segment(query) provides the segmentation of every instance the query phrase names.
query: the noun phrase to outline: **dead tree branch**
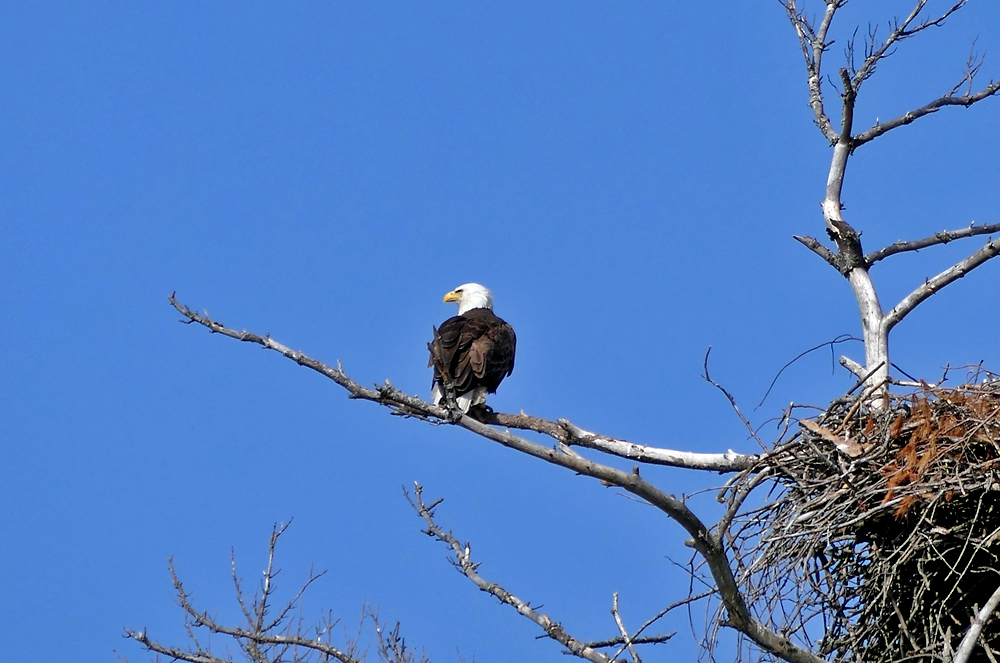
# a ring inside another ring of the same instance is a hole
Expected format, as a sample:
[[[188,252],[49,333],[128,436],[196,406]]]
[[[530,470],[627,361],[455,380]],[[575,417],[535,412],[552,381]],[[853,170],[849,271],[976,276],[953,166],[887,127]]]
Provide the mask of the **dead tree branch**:
[[[951,663],[967,663],[968,660],[978,640],[984,626],[986,622],[1000,604],[1000,587],[998,587],[987,602],[975,617],[967,632],[956,651]]]
[[[861,365],[847,356],[841,356],[839,359],[839,363],[853,374],[860,379],[863,379],[867,373],[864,366]]]
[[[174,567],[172,557],[168,564],[177,602],[185,613],[185,626],[193,646],[187,650],[164,645],[152,639],[145,630],[125,629],[125,637],[136,641],[152,652],[190,663],[233,663],[231,658],[219,658],[200,643],[195,632],[199,628],[213,634],[229,636],[237,643],[247,660],[256,663],[273,663],[277,661],[289,661],[293,663],[306,663],[318,655],[321,661],[335,660],[341,663],[363,663],[357,654],[357,642],[348,642],[344,649],[333,646],[331,639],[332,628],[336,622],[328,617],[309,633],[303,630],[300,620],[289,619],[290,614],[298,608],[303,594],[322,574],[311,573],[293,598],[279,609],[275,618],[265,622],[265,618],[270,612],[274,589],[274,579],[279,572],[274,566],[276,548],[279,538],[287,530],[287,525],[276,525],[272,531],[268,549],[268,559],[260,591],[248,605],[243,597],[240,581],[234,570],[234,583],[237,599],[247,623],[246,627],[231,627],[219,623],[205,611],[199,611],[192,603]]]
[[[643,644],[664,642],[673,637],[674,633],[666,635],[648,636],[641,636],[642,633],[656,622],[675,609],[680,607],[687,606],[693,603],[712,596],[716,593],[714,588],[687,597],[671,604],[649,619],[629,637],[633,644]],[[615,646],[622,646],[611,659],[616,659],[624,651],[625,643],[624,638],[621,637],[603,641],[590,643],[593,648]]]
[[[184,324],[197,323],[216,333],[245,342],[253,343],[277,352],[288,358],[329,378],[348,391],[349,398],[376,402],[392,409],[396,414],[450,423],[466,428],[466,420],[540,433],[568,446],[580,446],[636,461],[692,469],[723,472],[741,471],[758,461],[758,455],[736,453],[730,450],[725,453],[702,453],[679,451],[636,444],[584,430],[565,419],[553,422],[533,416],[486,412],[478,413],[479,420],[466,416],[456,419],[452,412],[396,390],[390,383],[373,389],[365,387],[350,378],[339,365],[334,368],[277,342],[268,335],[262,336],[245,331],[236,331],[184,306],[171,294],[168,298],[172,306],[185,317]]]
[[[990,242],[973,254],[927,281],[908,295],[886,314],[884,323],[888,331],[893,327],[918,305],[939,290],[961,278],[990,259],[1000,254],[1000,239]]]
[[[376,643],[378,658],[384,663],[413,663],[415,654],[408,647],[400,632],[401,627],[398,621],[391,629],[383,625],[378,611],[367,605],[365,613],[372,621],[377,638]],[[428,656],[423,652],[417,663],[428,663]]]
[[[836,253],[832,251],[813,237],[793,235],[793,238],[801,243],[815,253],[840,272],[846,275],[844,268]]]
[[[613,600],[611,613],[621,634],[624,641],[624,645],[628,650],[632,658],[634,663],[642,663],[634,644],[620,616],[618,605],[618,592],[613,592]]]
[[[422,488],[419,483],[415,483],[413,498],[404,490],[406,498],[415,511],[422,517],[428,527],[423,532],[449,546],[456,558],[451,563],[482,591],[490,594],[503,603],[512,607],[520,614],[535,623],[543,629],[548,637],[560,643],[572,654],[595,663],[611,663],[611,658],[567,633],[560,623],[556,622],[544,613],[540,613],[499,585],[486,580],[478,574],[479,564],[472,561],[470,543],[461,544],[452,534],[441,529],[434,520],[434,510],[441,503],[440,499],[428,505],[422,500]]]
[[[935,112],[946,106],[970,106],[997,93],[1000,89],[1000,82],[991,82],[983,89],[976,93],[972,93],[973,82],[983,61],[973,52],[967,62],[966,71],[961,80],[945,94],[921,107],[903,114],[885,123],[878,123],[866,131],[854,136],[851,141],[853,150],[885,133],[901,126],[907,125],[920,118]],[[879,61],[891,55],[893,46],[900,41],[915,35],[926,29],[943,25],[946,19],[966,5],[968,0],[960,0],[937,18],[924,20],[915,27],[910,28],[929,0],[919,0],[909,16],[901,23],[897,22],[884,43],[876,48],[873,43],[868,49],[866,60],[851,80],[853,91],[857,92],[864,80],[873,75]],[[959,89],[967,84],[969,89],[965,95],[955,97]]]
[[[846,0],[835,0],[826,2],[826,8],[818,29],[814,29],[811,23],[799,9],[796,0],[786,0],[782,3],[796,32],[805,62],[809,89],[809,104],[814,114],[814,121],[827,140],[832,144],[836,142],[839,136],[825,110],[822,89],[822,56],[832,42],[827,42],[827,35],[834,16],[837,10],[846,3]]]
[[[890,256],[903,252],[914,251],[940,244],[946,244],[954,240],[986,234],[994,234],[1000,232],[1000,224],[978,226],[972,225],[966,228],[950,231],[941,231],[930,237],[909,241],[900,240],[886,247],[865,255],[865,261],[870,265]]]
[[[162,645],[148,638],[145,631],[133,631],[126,628],[124,636],[138,642],[144,646],[147,651],[170,657],[173,661],[184,661],[188,663],[232,663],[232,659],[220,659],[200,650],[194,651],[187,651],[177,648]]]
[[[974,94],[969,94],[957,97],[949,93],[921,107],[903,114],[884,123],[880,123],[853,137],[852,143],[855,148],[868,142],[898,127],[907,125],[922,117],[936,112],[942,108],[949,106],[962,106],[967,107],[994,95],[1000,90],[1000,81],[991,82],[982,90]]]
[[[639,462],[685,468],[725,472],[739,471],[755,465],[759,460],[760,456],[753,454],[740,454],[732,450],[719,454],[713,454],[677,451],[641,445],[600,435],[580,428],[565,419],[560,419],[559,424],[569,433],[564,443],[571,446],[579,446],[593,449]]]
[[[277,352],[328,377],[347,390],[350,396],[379,403],[400,414],[456,425],[514,450],[620,488],[644,500],[681,525],[691,538],[688,542],[704,559],[711,572],[728,615],[727,625],[743,633],[764,649],[792,663],[820,663],[822,659],[799,647],[783,636],[768,629],[753,617],[739,589],[722,543],[683,502],[640,477],[637,469],[627,472],[567,453],[559,448],[546,447],[515,435],[508,430],[499,430],[472,417],[429,404],[418,398],[404,394],[390,384],[374,389],[365,388],[347,376],[341,368],[334,369],[274,341],[248,332],[237,332],[192,311],[170,295],[171,304],[191,323],[198,323],[217,333],[246,342],[252,342]]]
[[[899,42],[931,27],[940,27],[946,19],[965,5],[968,0],[960,0],[943,14],[933,19],[926,19],[913,28],[909,28],[920,14],[929,0],[918,0],[913,10],[901,23],[897,19],[892,30],[884,42],[876,48],[873,40],[867,49],[865,61],[853,77],[852,84],[856,91],[865,80],[874,74],[878,62],[892,54],[894,46]]]
[[[909,242],[901,242],[867,255],[863,252],[859,233],[844,219],[842,195],[847,165],[856,148],[891,130],[948,106],[970,106],[1000,91],[1000,82],[991,82],[979,92],[973,93],[973,82],[981,67],[982,59],[972,50],[962,79],[945,94],[923,106],[854,135],[855,107],[858,93],[863,83],[874,74],[879,62],[890,56],[900,42],[932,27],[941,26],[952,15],[966,5],[967,0],[958,0],[942,13],[926,19],[920,18],[929,0],[917,0],[909,14],[903,20],[895,19],[886,38],[880,42],[876,39],[877,28],[870,28],[863,63],[855,70],[853,36],[846,49],[847,66],[839,70],[842,104],[840,130],[836,130],[826,114],[822,93],[822,54],[832,43],[827,37],[835,12],[845,4],[846,0],[825,0],[825,10],[818,28],[814,28],[795,0],[784,0],[783,5],[796,34],[806,63],[809,100],[817,124],[833,148],[822,208],[827,232],[837,251],[831,250],[810,236],[794,237],[848,279],[858,305],[865,343],[864,370],[871,372],[874,365],[882,367],[872,373],[872,383],[884,386],[874,396],[881,396],[890,382],[889,331],[910,310],[936,291],[996,254],[988,247],[943,273],[915,291],[886,315],[868,270],[873,263],[900,252],[914,250],[985,232],[979,229],[940,233],[931,238]],[[965,96],[955,96],[963,85],[969,86]],[[854,374],[860,374],[860,366],[849,365]]]
[[[711,349],[710,345],[706,352],[703,362],[703,368],[704,372],[702,378],[714,386],[726,397],[734,411],[748,430],[749,434],[762,448],[766,448],[766,446],[757,434],[757,432],[740,410],[735,399],[725,388],[710,377],[709,370],[709,360]]]

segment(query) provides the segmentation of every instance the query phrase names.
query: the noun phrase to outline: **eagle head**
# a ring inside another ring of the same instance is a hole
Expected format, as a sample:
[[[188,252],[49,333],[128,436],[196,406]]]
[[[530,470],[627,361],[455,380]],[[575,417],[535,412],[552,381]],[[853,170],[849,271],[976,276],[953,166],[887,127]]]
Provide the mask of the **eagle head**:
[[[492,310],[493,303],[491,291],[482,285],[475,283],[466,283],[447,293],[444,297],[443,302],[455,302],[458,306],[458,316],[472,309],[483,308]]]

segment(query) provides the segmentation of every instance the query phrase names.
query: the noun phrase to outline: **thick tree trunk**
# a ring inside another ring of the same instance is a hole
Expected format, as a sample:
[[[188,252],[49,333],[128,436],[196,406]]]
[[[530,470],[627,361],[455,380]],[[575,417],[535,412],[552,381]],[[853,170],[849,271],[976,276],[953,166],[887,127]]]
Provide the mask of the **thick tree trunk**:
[[[880,397],[888,387],[889,371],[888,336],[889,327],[870,276],[858,233],[843,219],[841,195],[847,164],[852,150],[851,129],[853,118],[853,92],[844,96],[844,121],[841,135],[834,146],[823,209],[828,233],[838,247],[837,261],[839,270],[849,281],[858,304],[862,325],[865,348],[865,361],[864,372],[858,378],[866,378],[866,388],[873,388],[873,402],[882,402]]]

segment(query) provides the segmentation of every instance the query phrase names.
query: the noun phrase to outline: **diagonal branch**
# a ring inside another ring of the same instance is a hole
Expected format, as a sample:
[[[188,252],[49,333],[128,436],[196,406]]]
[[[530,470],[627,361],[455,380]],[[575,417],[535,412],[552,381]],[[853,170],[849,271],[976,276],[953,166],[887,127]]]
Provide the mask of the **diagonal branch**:
[[[164,646],[150,639],[145,631],[137,631],[125,629],[125,637],[136,641],[143,645],[149,651],[169,657],[175,661],[184,661],[188,663],[232,663],[232,659],[219,659],[209,653],[200,650],[196,651],[187,651],[177,648]]]
[[[842,274],[846,275],[845,269],[836,254],[813,237],[793,235],[793,239],[795,239],[815,253],[836,269]]]
[[[723,472],[741,471],[758,461],[758,455],[730,452],[723,453],[701,453],[678,451],[636,444],[586,431],[564,419],[554,422],[524,414],[516,415],[486,411],[477,414],[480,422],[544,434],[566,445],[584,447],[636,461],[692,469]],[[390,383],[375,389],[364,387],[346,375],[341,367],[333,368],[298,351],[294,351],[268,336],[261,336],[245,331],[238,332],[186,307],[170,294],[169,301],[186,318],[185,323],[197,323],[216,333],[245,342],[253,343],[274,351],[329,378],[348,391],[350,398],[373,401],[393,409],[396,414],[432,420],[447,421],[464,427],[446,408],[437,406],[398,391]]]
[[[934,113],[947,106],[963,106],[968,107],[993,95],[1000,91],[1000,80],[989,84],[979,92],[956,97],[950,93],[932,101],[925,105],[886,122],[877,124],[863,133],[854,136],[852,143],[855,148],[868,142],[898,127],[910,124],[921,117]]]
[[[581,429],[565,419],[560,419],[559,424],[570,434],[564,443],[570,446],[580,446],[597,450],[639,462],[685,468],[726,472],[739,471],[750,467],[759,462],[760,456],[755,454],[742,454],[729,450],[724,453],[702,453],[678,451],[646,446],[604,436]]]
[[[884,322],[887,330],[893,327],[918,305],[936,292],[966,275],[974,269],[1000,253],[1000,239],[991,241],[978,251],[927,281],[908,295],[886,314]]]
[[[568,634],[559,623],[554,621],[546,614],[540,613],[496,583],[489,582],[478,574],[479,564],[472,561],[470,543],[462,545],[452,534],[441,529],[434,520],[434,510],[441,502],[440,499],[427,506],[422,499],[422,485],[415,483],[413,499],[404,489],[404,494],[412,507],[423,519],[427,525],[425,533],[444,543],[450,547],[455,557],[452,562],[459,571],[468,578],[482,591],[490,594],[505,604],[512,606],[518,613],[534,622],[544,630],[547,636],[563,645],[572,654],[595,663],[611,663],[611,658]]]
[[[495,413],[489,410],[476,412],[476,417],[484,423],[522,430],[529,430],[549,436],[568,447],[575,446],[588,448],[612,455],[643,463],[709,471],[726,472],[740,471],[756,464],[761,456],[754,454],[742,454],[729,450],[724,453],[708,453],[680,451],[638,444],[588,431],[577,426],[563,417],[554,422],[524,414]]]
[[[978,226],[972,225],[966,228],[952,231],[941,231],[930,237],[911,241],[900,240],[882,249],[870,253],[865,256],[865,261],[870,265],[890,256],[903,252],[914,251],[940,244],[946,244],[954,240],[985,234],[994,234],[1000,232],[1000,224]]]
[[[270,339],[245,332],[237,332],[192,311],[181,304],[171,295],[170,302],[191,323],[198,323],[217,333],[278,351],[297,362],[329,377],[347,390],[351,397],[377,402],[401,415],[456,425],[511,449],[620,488],[644,500],[678,523],[691,537],[687,543],[699,553],[711,571],[729,618],[727,624],[743,633],[764,649],[791,663],[822,663],[823,659],[793,643],[785,637],[768,629],[752,615],[738,586],[722,543],[683,502],[640,477],[638,467],[629,472],[594,462],[556,447],[546,447],[515,435],[508,430],[498,430],[470,416],[438,407],[402,393],[389,384],[373,389],[363,387],[347,376],[341,368],[334,369]]]

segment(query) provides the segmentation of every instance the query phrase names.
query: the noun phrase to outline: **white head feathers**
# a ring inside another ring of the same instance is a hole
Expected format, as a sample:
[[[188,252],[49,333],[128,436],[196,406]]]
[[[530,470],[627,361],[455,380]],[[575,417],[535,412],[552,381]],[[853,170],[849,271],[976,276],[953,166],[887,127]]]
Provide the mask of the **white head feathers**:
[[[493,303],[491,291],[479,284],[475,283],[468,283],[460,286],[445,295],[444,302],[456,302],[458,305],[458,316],[472,309],[481,308],[492,310]]]

